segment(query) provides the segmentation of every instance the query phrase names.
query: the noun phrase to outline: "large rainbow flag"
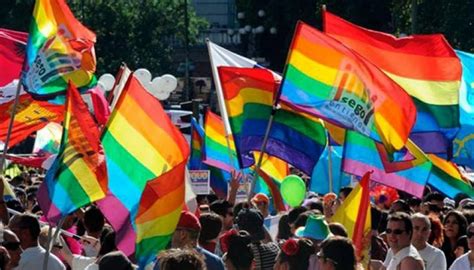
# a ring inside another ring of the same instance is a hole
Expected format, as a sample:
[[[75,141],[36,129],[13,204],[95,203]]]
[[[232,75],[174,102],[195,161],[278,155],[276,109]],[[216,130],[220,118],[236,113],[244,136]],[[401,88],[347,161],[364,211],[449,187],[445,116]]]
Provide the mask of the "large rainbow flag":
[[[239,160],[243,167],[248,167],[254,164],[254,158],[249,153],[253,151],[260,151],[272,110],[275,97],[279,87],[279,82],[272,72],[266,69],[254,68],[219,67],[219,72],[226,108],[235,142]],[[326,133],[319,119],[308,114],[295,110],[292,105],[282,101],[275,113],[273,122],[269,134],[265,152],[289,163],[307,173],[311,173],[326,143]]]
[[[429,158],[433,165],[431,173],[428,179],[427,183],[435,188],[435,189],[449,197],[454,199],[458,193],[462,193],[467,194],[470,198],[474,199],[474,190],[469,180],[464,177],[454,163],[445,160],[433,154],[428,154],[428,158]]]
[[[60,218],[65,216],[75,211],[81,207],[104,198],[107,191],[107,172],[104,155],[100,141],[100,133],[98,128],[89,112],[78,91],[71,83],[68,88],[63,132],[60,151],[52,166],[48,171],[44,180],[38,192],[38,201],[40,206],[48,220],[52,222],[58,222]]]
[[[409,193],[418,197],[422,197],[424,189],[431,171],[431,163],[421,150],[409,140],[405,148],[392,154],[387,153],[383,145],[361,134],[351,131],[346,132],[343,166],[345,172],[359,176],[363,176],[368,171],[374,171],[370,177],[372,180],[395,188]]]
[[[370,172],[366,172],[360,181],[355,187],[337,210],[331,219],[331,221],[341,223],[346,229],[348,233],[348,237],[353,241],[356,252],[357,260],[367,267],[370,261],[370,257],[369,253],[371,242],[371,218],[370,195],[370,190],[369,186],[370,182]]]
[[[458,164],[467,166],[474,169],[474,92],[474,54],[472,54],[460,51],[455,51],[461,61],[463,71],[461,87],[459,91],[459,98],[460,122],[461,126],[459,131],[453,141],[453,161]]]
[[[411,100],[404,90],[389,78],[375,66],[336,40],[302,22],[299,21],[290,50],[281,90],[281,100],[290,102],[295,105],[301,110],[349,129],[355,130],[365,135],[382,142],[387,146],[393,149],[401,149],[406,142],[415,120],[416,109]]]
[[[69,81],[71,81],[78,87],[88,86],[93,80],[96,64],[94,49],[94,44],[96,40],[95,34],[84,26],[74,17],[65,0],[36,0],[30,30],[26,54],[26,61],[23,69],[22,82],[26,90],[35,98],[48,99],[57,95],[65,92]]]
[[[384,33],[366,29],[350,23],[328,12],[323,13],[324,30],[327,34],[336,39],[362,56],[379,68],[405,90],[412,98],[417,110],[416,123],[413,128],[412,132],[421,134],[413,135],[414,142],[426,152],[439,153],[445,152],[459,127],[458,94],[461,77],[461,64],[454,51],[442,34],[428,35],[416,35],[400,38]],[[440,131],[444,136],[436,135]]]
[[[189,156],[189,146],[185,139],[166,114],[158,100],[145,90],[138,80],[134,76],[130,76],[107,123],[102,139],[103,146],[106,154],[107,167],[109,176],[109,191],[106,198],[98,203],[106,217],[112,225],[117,234],[117,247],[129,256],[136,250],[136,258],[142,265],[150,261],[156,254],[159,248],[165,246],[177,224],[184,200],[184,178],[181,178],[181,170],[185,165]],[[173,181],[168,180],[171,174],[177,176]],[[152,224],[167,224],[163,228]],[[153,210],[164,205],[158,212]]]

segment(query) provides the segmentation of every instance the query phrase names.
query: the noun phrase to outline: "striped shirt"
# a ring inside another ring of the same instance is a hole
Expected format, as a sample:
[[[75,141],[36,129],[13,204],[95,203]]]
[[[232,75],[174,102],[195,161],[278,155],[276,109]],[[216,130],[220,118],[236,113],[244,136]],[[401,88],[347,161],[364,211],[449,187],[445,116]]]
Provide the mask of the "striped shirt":
[[[276,260],[278,254],[280,249],[278,245],[272,242],[266,243],[257,242],[250,245],[255,261],[255,270],[272,270]]]

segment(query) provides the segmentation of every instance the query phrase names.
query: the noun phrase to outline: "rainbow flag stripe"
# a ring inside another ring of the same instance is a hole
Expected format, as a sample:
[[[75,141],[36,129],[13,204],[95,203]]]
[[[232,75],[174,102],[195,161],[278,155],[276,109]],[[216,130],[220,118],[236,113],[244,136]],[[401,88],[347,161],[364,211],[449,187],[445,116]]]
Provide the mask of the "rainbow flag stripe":
[[[141,84],[134,76],[130,76],[109,119],[102,137],[102,141],[106,154],[106,158],[109,177],[109,192],[104,200],[100,201],[101,210],[117,232],[117,247],[129,256],[135,251],[135,242],[137,246],[136,258],[142,264],[151,260],[151,250],[158,252],[158,248],[166,245],[160,240],[166,239],[171,230],[168,226],[166,230],[158,227],[143,231],[154,219],[171,227],[177,223],[184,199],[180,203],[174,202],[173,209],[167,208],[153,216],[146,210],[154,205],[144,203],[151,198],[144,197],[147,193],[143,193],[150,181],[156,181],[161,182],[161,176],[177,167],[182,163],[186,163],[189,156],[189,146],[185,139],[166,114],[158,100],[145,90]],[[170,187],[165,183],[169,189],[159,190],[160,194],[175,194],[185,178],[175,178]],[[164,195],[155,203],[161,203],[160,199],[167,200],[168,196]],[[154,243],[154,247],[147,247],[150,243]]]
[[[405,145],[415,120],[416,109],[410,97],[394,82],[375,66],[349,49],[339,42],[304,23],[299,21],[290,50],[281,90],[281,100],[290,102],[302,110],[348,129],[352,129],[383,143],[393,149],[400,149]]]
[[[432,171],[428,179],[428,184],[432,186],[440,192],[446,195],[451,198],[455,198],[456,194],[462,193],[467,194],[469,197],[474,199],[474,190],[469,181],[463,177],[456,165],[453,163],[445,160],[433,154],[428,154],[428,157],[433,164]]]
[[[94,49],[94,44],[96,40],[95,34],[84,26],[76,19],[64,0],[37,0],[34,8],[33,15],[26,52],[26,61],[23,69],[22,82],[27,92],[28,92],[36,98],[48,99],[56,95],[65,93],[69,81],[73,82],[77,87],[82,87],[87,86],[92,83],[96,65]]]
[[[104,198],[107,190],[107,171],[105,165],[104,154],[100,142],[100,132],[76,88],[70,84],[67,94],[67,99],[63,133],[61,141],[61,148],[58,156],[52,166],[48,171],[44,181],[39,190],[38,201],[46,217],[52,222],[58,222],[60,218],[65,216],[75,211],[81,207],[103,198]]]
[[[255,163],[253,157],[248,155],[250,151],[260,151],[266,129],[272,110],[273,101],[279,86],[276,79],[271,71],[265,69],[251,68],[219,67],[219,74],[230,124],[236,144],[239,160],[243,167],[248,167]],[[280,107],[275,113],[265,152],[272,156],[277,157],[310,174],[326,144],[326,134],[320,120],[308,114],[297,111],[292,105],[286,102],[281,102]]]
[[[389,157],[383,145],[367,137],[352,131],[346,131],[345,148],[343,164],[343,170],[347,173],[362,176],[368,171],[373,171],[371,179],[382,184],[404,191],[418,197],[422,197],[425,186],[431,171],[431,164],[424,154],[416,148],[411,141],[407,141],[407,149],[397,152]]]
[[[459,99],[458,91],[461,79],[461,64],[454,51],[442,34],[428,35],[417,35],[400,38],[384,33],[366,29],[350,23],[328,12],[323,13],[324,28],[326,33],[344,44],[361,55],[379,68],[399,85],[412,97],[417,109],[416,123],[412,132],[442,131],[448,139],[452,139],[459,124],[459,113],[458,109]],[[432,142],[431,146],[427,145],[425,150],[431,149],[436,142]]]

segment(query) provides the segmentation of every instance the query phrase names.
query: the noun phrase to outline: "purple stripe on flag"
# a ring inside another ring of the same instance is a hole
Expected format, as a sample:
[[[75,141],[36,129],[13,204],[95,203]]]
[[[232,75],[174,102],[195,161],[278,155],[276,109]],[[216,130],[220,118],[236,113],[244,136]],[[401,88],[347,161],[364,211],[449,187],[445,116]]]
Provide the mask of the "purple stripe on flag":
[[[202,161],[204,162],[203,163],[207,164],[207,165],[222,169],[223,170],[229,172],[231,172],[234,168],[228,164],[218,160],[210,159],[206,159]]]
[[[369,171],[373,171],[371,176],[371,180],[390,186],[421,198],[423,196],[424,186],[409,180],[395,173],[388,174],[382,169],[377,168],[365,163],[354,160],[349,159],[345,157],[343,167],[345,172],[352,174],[359,175],[363,175]]]
[[[132,255],[135,250],[135,244],[136,236],[130,220],[130,213],[122,203],[109,191],[104,199],[97,202],[98,206],[107,218],[109,223],[111,224],[114,229],[116,233],[116,239],[121,242],[116,242],[117,248],[123,252],[128,256]]]
[[[37,198],[38,202],[40,205],[44,214],[46,214],[46,217],[49,222],[55,223],[57,224],[62,216],[61,212],[60,211],[52,202],[49,193],[47,185],[41,185],[37,193]]]
[[[426,153],[442,154],[446,154],[448,151],[450,143],[444,135],[443,133],[437,132],[424,132],[422,133],[414,133],[410,134],[410,138],[418,147]]]

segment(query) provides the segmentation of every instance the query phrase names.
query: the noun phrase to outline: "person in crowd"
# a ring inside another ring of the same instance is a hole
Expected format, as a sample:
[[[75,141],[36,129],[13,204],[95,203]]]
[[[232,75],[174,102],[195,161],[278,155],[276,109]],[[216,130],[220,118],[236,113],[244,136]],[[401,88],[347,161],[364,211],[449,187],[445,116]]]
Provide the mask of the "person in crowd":
[[[444,225],[444,241],[441,249],[444,253],[446,257],[448,268],[452,264],[456,257],[454,252],[457,240],[459,237],[465,234],[467,225],[467,222],[465,218],[459,211],[455,210],[448,212],[444,220],[443,227]]]
[[[428,193],[423,199],[423,202],[426,203],[435,204],[439,210],[444,208],[444,201],[445,197],[441,194],[437,192],[430,192],[432,193]]]
[[[256,208],[260,211],[264,218],[268,217],[270,215],[269,210],[269,205],[270,201],[268,197],[268,196],[263,193],[257,193],[251,200],[251,201],[255,208]]]
[[[455,260],[449,269],[450,270],[470,270],[474,269],[474,222],[468,226],[468,227],[466,232],[468,241],[469,252],[466,253]]]
[[[357,266],[356,261],[355,250],[351,240],[344,237],[337,236],[333,237],[330,237],[322,242],[320,250],[317,254],[319,261],[319,270],[355,270]]]
[[[421,208],[422,200],[416,197],[411,197],[407,202],[410,208],[413,213],[417,213],[421,211]]]
[[[1,246],[0,247],[0,270],[3,270],[12,269],[10,265],[10,261],[11,259],[8,252],[5,247]]]
[[[98,264],[98,269],[101,270],[112,270],[110,269],[119,270],[133,270],[138,268],[134,265],[132,263],[121,251],[113,251],[108,253],[101,257],[97,264]]]
[[[218,237],[222,229],[223,224],[222,219],[220,216],[214,213],[204,213],[199,218],[202,228],[199,237],[199,246],[203,248],[212,253],[216,252],[215,251]]]
[[[341,200],[341,204],[344,201],[353,189],[353,187],[352,187],[346,186],[348,187],[343,187],[340,189],[338,198]]]
[[[348,234],[346,228],[341,224],[336,222],[332,222],[329,224],[329,228],[332,234],[337,236],[348,237]]]
[[[438,216],[436,215],[430,214],[432,215],[428,215],[431,225],[431,232],[428,241],[428,243],[432,245],[437,248],[441,248],[443,244],[444,240],[444,228],[442,223]]]
[[[179,248],[183,249],[187,248],[196,250],[200,254],[204,255],[205,259],[205,263],[208,270],[224,270],[224,265],[222,261],[219,257],[208,251],[198,246],[198,241],[200,232],[202,228],[198,218],[192,213],[188,211],[182,211],[175,231],[172,236],[171,245],[172,248]],[[155,265],[158,266],[159,264]]]
[[[411,217],[413,228],[413,232],[411,240],[412,245],[418,250],[418,252],[423,259],[426,270],[446,269],[446,259],[443,252],[439,249],[429,244],[428,241],[431,229],[431,224],[429,219],[427,216],[420,213],[414,213]]]
[[[325,219],[324,215],[310,215],[308,218],[306,223],[304,227],[301,227],[296,230],[295,236],[308,239],[313,243],[314,254],[310,256],[309,261],[310,266],[309,269],[314,269],[318,266],[318,262],[316,254],[319,250],[320,244],[321,242],[331,236],[333,236],[331,232],[328,224]]]
[[[239,231],[242,230],[247,231],[251,235],[252,241],[250,245],[255,261],[255,269],[260,270],[272,269],[275,262],[275,259],[279,252],[279,248],[277,244],[271,241],[265,241],[266,235],[264,225],[264,220],[262,214],[256,209],[251,208],[249,209],[242,209],[236,218],[236,224]]]
[[[336,202],[338,199],[335,193],[328,193],[323,196],[323,212],[327,220],[328,220],[333,216],[335,212],[333,206]]]
[[[18,266],[21,256],[22,251],[19,238],[17,237],[15,233],[8,229],[3,230],[3,241],[1,244],[6,250],[8,252],[9,262],[6,268],[8,269],[12,269]]]
[[[231,229],[233,225],[234,214],[233,211],[233,205],[228,202],[229,201],[223,200],[217,200],[210,204],[210,210],[215,213],[222,217],[223,221],[223,229],[222,227],[223,232],[224,232]]]
[[[227,270],[249,270],[253,269],[254,263],[254,257],[250,245],[252,241],[252,238],[249,233],[243,230],[238,231],[234,230],[230,230],[223,238],[222,241],[226,247],[227,252],[223,254],[223,259],[225,266]]]
[[[191,249],[169,249],[161,252],[158,256],[159,268],[163,270],[206,270],[206,264],[204,261],[204,256],[196,251]]]
[[[380,264],[385,260],[388,249],[388,247],[386,243],[379,235],[378,229],[380,225],[382,217],[382,211],[375,206],[371,206],[371,243],[370,256],[372,260],[378,260]]]
[[[404,212],[409,214],[411,213],[411,209],[409,205],[404,200],[400,199],[399,199],[395,201],[394,201],[390,207],[389,212],[390,213],[400,212]]]
[[[411,239],[413,231],[412,228],[412,224],[409,214],[402,212],[396,212],[388,216],[388,221],[386,231],[387,238],[390,248],[385,259],[384,264],[387,270],[420,270],[424,269],[424,263],[416,248],[411,243]]]
[[[294,225],[299,215],[307,211],[308,210],[307,208],[302,206],[298,206],[290,210],[288,214],[288,223],[290,227],[291,236],[292,235],[294,235],[295,231],[298,228]]]
[[[100,239],[103,233],[107,233],[110,229],[104,229],[105,223],[105,218],[103,214],[98,207],[92,205],[84,212],[83,219],[83,224],[87,233],[81,238],[80,242],[82,245],[85,255],[90,257],[94,257],[98,254],[100,247]]]
[[[19,238],[21,247],[23,249],[17,270],[21,270],[38,269],[38,266],[43,264],[44,258],[47,251],[40,246],[39,247],[38,239],[40,232],[40,225],[37,217],[27,214],[21,214],[16,216],[15,216],[10,220],[9,227]],[[53,254],[49,254],[47,269],[54,270],[61,269],[66,269],[63,263]]]
[[[457,259],[469,251],[468,243],[468,239],[466,235],[460,236],[456,243],[456,246],[455,253]]]
[[[291,270],[308,269],[310,256],[314,253],[314,248],[312,243],[309,239],[301,238],[297,239],[293,238],[288,238],[281,246],[281,248],[275,263],[274,270]]]
[[[285,240],[291,237],[292,234],[288,219],[289,219],[289,215],[287,214],[285,214],[281,216],[278,224],[278,230],[276,238],[277,241],[281,240]]]

